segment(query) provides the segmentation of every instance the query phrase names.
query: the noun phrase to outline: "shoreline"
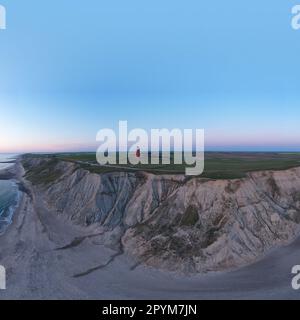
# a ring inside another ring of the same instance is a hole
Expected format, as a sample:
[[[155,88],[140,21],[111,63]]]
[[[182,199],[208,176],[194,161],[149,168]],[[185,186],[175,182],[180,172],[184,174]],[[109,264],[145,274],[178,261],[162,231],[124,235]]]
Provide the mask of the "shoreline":
[[[11,204],[7,209],[9,211],[9,215],[7,216],[6,220],[0,221],[0,237],[6,233],[13,224],[14,221],[18,211],[19,211],[22,200],[24,197],[23,193],[18,189],[15,201],[16,203]]]
[[[23,192],[19,192],[19,196],[18,203],[14,206],[10,224],[7,226],[3,232],[0,232],[0,239],[2,238],[9,237],[11,233],[12,233],[14,228],[12,227],[17,227],[20,214],[23,211],[26,199],[26,198]]]
[[[3,228],[0,228],[0,237],[8,233],[8,231],[14,223],[19,212],[21,211],[24,200],[24,195],[27,190],[23,186],[23,184],[20,171],[21,171],[19,160],[17,159],[9,163],[14,163],[11,167],[0,170],[0,180],[5,181],[11,181],[16,184],[17,189],[17,193],[14,202],[6,209],[10,211],[8,217],[8,221],[2,221],[6,224]]]

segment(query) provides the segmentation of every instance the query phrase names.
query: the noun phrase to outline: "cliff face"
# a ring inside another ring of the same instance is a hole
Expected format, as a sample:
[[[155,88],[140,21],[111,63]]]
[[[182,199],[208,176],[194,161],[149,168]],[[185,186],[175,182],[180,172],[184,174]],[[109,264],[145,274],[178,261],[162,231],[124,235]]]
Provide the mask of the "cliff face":
[[[23,163],[27,172],[26,177],[34,184],[34,188],[53,212],[82,225],[95,225],[104,231],[103,241],[109,246],[117,246],[123,251],[135,257],[137,262],[164,269],[188,273],[227,269],[253,262],[269,249],[289,242],[298,234],[300,225],[300,168],[283,171],[252,172],[247,178],[236,180],[210,180],[198,178],[187,179],[183,176],[158,176],[146,173],[113,173],[93,174],[86,170],[80,169],[76,164],[54,160],[28,159]]]

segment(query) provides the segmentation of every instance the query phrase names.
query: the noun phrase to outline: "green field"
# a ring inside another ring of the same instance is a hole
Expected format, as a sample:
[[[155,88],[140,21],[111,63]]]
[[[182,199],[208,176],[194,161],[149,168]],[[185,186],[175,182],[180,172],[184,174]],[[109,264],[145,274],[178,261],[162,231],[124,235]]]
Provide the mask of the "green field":
[[[241,178],[246,176],[247,172],[269,170],[282,170],[300,166],[300,153],[282,153],[243,152],[205,152],[205,169],[201,177],[213,179],[228,179]],[[184,174],[186,166],[185,164],[179,165],[172,163],[173,155],[171,157],[171,165],[161,165],[116,165],[112,167],[108,166],[101,166],[97,164],[95,153],[57,153],[59,154],[39,155],[27,155],[24,157],[50,157],[59,160],[69,161],[77,163],[79,166],[94,173],[100,173],[124,171],[144,171],[156,174]]]

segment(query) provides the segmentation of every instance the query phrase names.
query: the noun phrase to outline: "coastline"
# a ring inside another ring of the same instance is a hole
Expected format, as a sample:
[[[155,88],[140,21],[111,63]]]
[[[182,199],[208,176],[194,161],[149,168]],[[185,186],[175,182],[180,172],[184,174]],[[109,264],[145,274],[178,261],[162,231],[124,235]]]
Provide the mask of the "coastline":
[[[0,180],[9,180],[15,183],[17,187],[16,203],[13,204],[8,208],[9,212],[7,223],[7,224],[2,231],[0,227],[0,237],[7,233],[11,226],[13,226],[17,216],[21,211],[23,207],[24,199],[24,192],[25,192],[24,188],[21,187],[23,186],[22,179],[22,170],[20,162],[18,157],[16,160],[9,162],[14,164],[13,166],[0,170]]]
[[[10,223],[2,233],[0,233],[0,239],[7,238],[9,238],[12,233],[12,231],[19,227],[19,221],[20,215],[23,211],[25,207],[26,199],[23,192],[19,191],[19,196],[18,203],[14,206],[13,207],[13,212]]]

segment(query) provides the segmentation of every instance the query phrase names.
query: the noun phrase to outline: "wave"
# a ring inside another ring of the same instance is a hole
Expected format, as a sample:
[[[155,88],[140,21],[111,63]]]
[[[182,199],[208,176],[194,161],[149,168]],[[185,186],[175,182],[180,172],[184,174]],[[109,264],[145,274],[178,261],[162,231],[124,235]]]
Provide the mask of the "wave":
[[[21,193],[18,189],[18,188],[14,181],[13,189],[15,189],[10,191],[14,193],[13,196],[8,199],[7,199],[1,203],[0,208],[0,235],[2,235],[13,221],[13,216],[16,209],[19,205],[21,197]]]

